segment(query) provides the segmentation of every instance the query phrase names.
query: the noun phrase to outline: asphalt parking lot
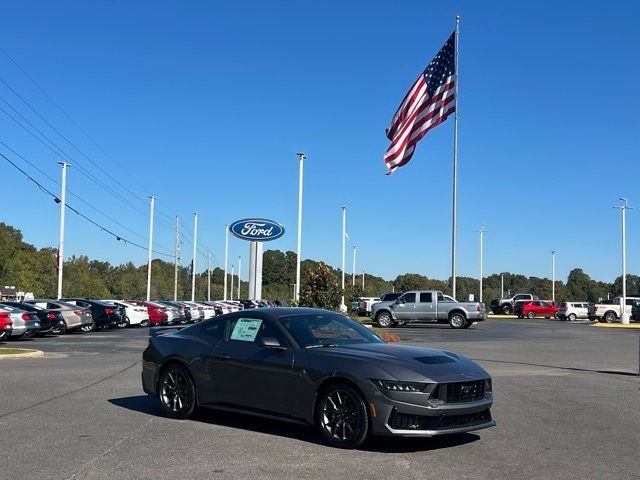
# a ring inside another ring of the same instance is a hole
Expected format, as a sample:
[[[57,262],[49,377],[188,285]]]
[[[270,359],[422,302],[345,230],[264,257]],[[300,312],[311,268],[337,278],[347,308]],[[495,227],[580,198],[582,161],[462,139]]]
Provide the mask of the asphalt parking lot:
[[[136,328],[22,341],[10,344],[44,350],[45,358],[0,361],[0,478],[5,479],[275,479],[293,478],[316,479],[430,478],[445,479],[640,479],[640,378],[637,374],[639,331],[601,329],[584,322],[492,319],[466,330],[452,330],[445,326],[393,329],[406,343],[457,351],[474,359],[493,375],[495,401],[493,414],[499,426],[475,433],[435,439],[375,439],[358,451],[345,451],[327,447],[312,429],[225,413],[201,412],[194,421],[173,421],[162,416],[157,401],[143,394],[140,384],[140,359],[148,331]]]

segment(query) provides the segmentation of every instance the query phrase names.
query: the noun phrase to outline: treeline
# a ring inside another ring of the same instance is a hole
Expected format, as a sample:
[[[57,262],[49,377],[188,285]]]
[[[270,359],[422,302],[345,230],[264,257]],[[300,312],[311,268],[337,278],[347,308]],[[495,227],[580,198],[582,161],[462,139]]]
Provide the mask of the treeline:
[[[146,293],[147,264],[137,266],[130,262],[120,265],[112,265],[108,262],[90,259],[85,256],[74,256],[64,262],[64,295],[100,298],[144,298]],[[20,231],[0,222],[0,285],[14,285],[23,291],[33,292],[36,297],[51,297],[56,295],[56,249],[48,247],[39,249],[24,242]],[[451,280],[432,279],[416,273],[407,273],[390,280],[366,273],[362,289],[362,275],[357,276],[353,288],[351,273],[345,275],[347,290],[344,295],[348,299],[354,296],[377,296],[385,292],[418,289],[437,289],[451,295]],[[263,259],[263,297],[290,301],[293,296],[296,273],[296,253],[290,251],[266,250]],[[570,272],[567,282],[556,281],[556,300],[596,301],[621,294],[621,276],[611,283],[593,280],[578,267]],[[504,278],[504,294],[522,292],[532,293],[543,299],[550,299],[552,295],[551,279],[505,273]],[[172,299],[174,290],[174,264],[157,259],[153,260],[151,298]],[[472,293],[478,298],[479,280],[467,277],[457,277],[457,298],[465,301]],[[492,298],[500,297],[501,277],[497,273],[484,278],[484,301],[488,303]],[[178,267],[178,298],[186,299],[191,297],[191,281],[188,268]],[[211,298],[218,299],[223,297],[224,270],[216,268],[211,271]],[[301,283],[302,291],[320,267],[320,262],[307,259],[301,262]],[[207,274],[201,273],[196,276],[196,299],[205,299],[207,294]],[[627,293],[631,295],[640,292],[640,276],[627,275]],[[336,284],[340,286],[341,270],[327,266],[328,274],[335,276]],[[247,298],[248,287],[246,282],[241,283],[241,297]],[[237,274],[234,278],[234,298],[237,297]]]

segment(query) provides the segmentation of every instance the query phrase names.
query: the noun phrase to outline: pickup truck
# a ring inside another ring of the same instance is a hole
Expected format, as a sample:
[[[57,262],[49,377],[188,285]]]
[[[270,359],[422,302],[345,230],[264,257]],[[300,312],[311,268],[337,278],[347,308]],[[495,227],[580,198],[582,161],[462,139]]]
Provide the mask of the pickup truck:
[[[588,315],[590,320],[597,320],[602,323],[612,323],[618,321],[620,318],[622,297],[615,297],[608,303],[590,304],[588,308]],[[640,301],[640,297],[626,297],[626,302],[625,311],[630,317],[632,312],[632,307],[636,302]]]
[[[460,302],[452,301],[451,297],[447,297],[440,291],[432,290],[407,291],[393,302],[383,305],[381,303],[375,304],[371,314],[377,325],[382,328],[403,325],[409,323],[448,323],[451,328],[460,329],[469,327],[473,322],[486,320],[486,309],[484,303],[472,302]]]
[[[527,301],[537,300],[537,297],[531,294],[518,293],[509,298],[497,299],[492,300],[490,305],[491,311],[495,314],[503,314],[508,315],[514,312],[515,303],[519,301]]]

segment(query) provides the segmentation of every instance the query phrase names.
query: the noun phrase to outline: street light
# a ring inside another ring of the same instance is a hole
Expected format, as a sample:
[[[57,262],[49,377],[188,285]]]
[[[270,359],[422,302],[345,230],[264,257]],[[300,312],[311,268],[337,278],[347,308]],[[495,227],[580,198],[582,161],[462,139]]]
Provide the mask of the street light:
[[[556,252],[557,251],[553,250],[551,251],[552,257],[552,302],[555,303],[555,256]]]
[[[633,208],[628,205],[628,199],[621,197],[618,199],[625,203],[622,205],[612,207],[621,209],[622,229],[622,288],[621,311],[620,320],[622,324],[629,324],[629,318],[626,312],[626,210]]]
[[[479,302],[482,303],[483,301],[483,235],[488,231],[484,227],[484,223],[483,223],[480,230],[476,231],[480,234],[480,269],[479,292]]]
[[[300,288],[301,264],[301,249],[302,227],[302,209],[303,187],[303,168],[304,160],[308,157],[302,152],[298,152],[297,155],[299,158],[299,185],[298,208],[298,221],[297,244],[296,273],[296,280],[294,294],[294,300],[299,302]]]

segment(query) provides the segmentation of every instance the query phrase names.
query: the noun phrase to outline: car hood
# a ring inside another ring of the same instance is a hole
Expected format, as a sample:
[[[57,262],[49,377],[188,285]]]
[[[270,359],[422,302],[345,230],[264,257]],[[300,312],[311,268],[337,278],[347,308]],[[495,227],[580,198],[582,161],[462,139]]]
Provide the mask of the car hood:
[[[439,382],[468,381],[489,378],[490,376],[485,370],[473,361],[462,355],[442,350],[404,345],[397,345],[382,343],[375,343],[311,349],[314,354],[327,357],[341,357],[347,359],[365,361],[385,371],[397,379],[403,381],[430,382]]]

